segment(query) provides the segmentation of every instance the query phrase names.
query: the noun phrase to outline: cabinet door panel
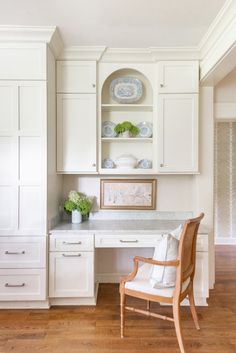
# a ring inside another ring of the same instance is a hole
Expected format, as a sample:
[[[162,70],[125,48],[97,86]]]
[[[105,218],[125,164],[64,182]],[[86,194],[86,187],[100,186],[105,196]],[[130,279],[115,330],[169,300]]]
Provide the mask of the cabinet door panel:
[[[57,98],[58,99],[57,110],[57,168],[59,172],[92,172],[96,171],[96,96],[93,94],[59,94]]]
[[[17,129],[17,112],[18,108],[17,101],[17,88],[16,84],[2,82],[1,84],[0,82],[0,134],[12,131],[11,132]]]
[[[43,193],[44,191],[41,186],[20,186],[19,189],[19,228],[23,233],[29,231],[33,231],[39,234],[43,232],[42,230],[45,226],[45,209],[43,203],[43,198],[44,200]]]
[[[57,61],[57,93],[96,93],[96,62],[94,61],[88,62],[90,61]]]
[[[159,172],[175,172],[179,173],[186,172],[198,172],[198,94],[170,94],[168,95],[160,95],[159,100]]]
[[[8,185],[0,185],[0,230],[3,231],[14,231],[17,225],[17,216],[18,198],[17,187],[12,186]]]
[[[49,282],[50,284],[49,293],[50,297],[88,297],[94,295],[94,252],[50,252],[50,278]]]
[[[197,93],[199,89],[199,65],[197,61],[168,61],[159,63],[159,93]]]
[[[45,88],[44,84],[36,83],[22,83],[19,88],[19,107],[20,111],[19,113],[20,117],[19,126],[21,131],[35,131],[40,132],[42,128],[44,122],[44,118],[43,114],[46,109],[45,94],[44,90]]]
[[[19,167],[20,179],[22,183],[39,183],[43,180],[42,169],[42,148],[41,137],[36,137],[27,136],[19,138]]]

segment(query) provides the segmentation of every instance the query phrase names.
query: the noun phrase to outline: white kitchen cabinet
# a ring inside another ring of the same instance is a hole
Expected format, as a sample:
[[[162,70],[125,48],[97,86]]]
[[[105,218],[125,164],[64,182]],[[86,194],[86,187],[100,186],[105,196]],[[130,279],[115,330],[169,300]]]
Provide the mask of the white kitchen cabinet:
[[[63,173],[91,173],[96,172],[97,139],[96,120],[96,94],[58,94],[57,97],[57,171]]]
[[[0,206],[0,235],[44,235],[46,232],[46,196],[45,192],[46,188],[46,166],[47,160],[45,134],[46,136],[46,82],[36,81],[0,81],[0,161]]]
[[[198,61],[164,61],[158,63],[159,73],[159,80],[158,89],[159,93],[198,93],[199,89],[199,65]]]
[[[46,268],[46,249],[47,251],[46,242],[46,237],[13,237],[9,236],[7,237],[0,237],[0,268],[23,268],[33,268],[31,269],[40,268]]]
[[[45,269],[0,269],[0,300],[5,301],[27,301],[46,300],[46,273]]]
[[[96,93],[96,61],[57,61],[57,93]]]
[[[158,109],[158,131],[159,135],[158,142],[158,169],[160,173],[193,173],[198,172],[198,94],[159,94]]]
[[[94,297],[94,252],[74,252],[68,251],[66,252],[51,252],[49,260],[50,261],[49,272],[49,296],[52,298],[89,297]]]

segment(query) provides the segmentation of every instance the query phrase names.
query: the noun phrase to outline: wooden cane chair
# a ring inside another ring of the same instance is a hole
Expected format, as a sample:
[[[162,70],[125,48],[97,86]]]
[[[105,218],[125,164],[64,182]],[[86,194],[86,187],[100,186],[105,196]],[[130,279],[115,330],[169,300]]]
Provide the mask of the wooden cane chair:
[[[195,272],[196,250],[197,233],[198,231],[199,225],[204,215],[202,212],[199,217],[187,220],[184,224],[180,239],[177,259],[172,261],[157,261],[150,258],[134,257],[134,267],[133,272],[126,277],[122,278],[120,284],[120,299],[121,321],[121,337],[124,338],[124,315],[125,309],[131,311],[174,322],[177,337],[181,353],[185,353],[180,320],[180,303],[188,296],[191,312],[196,329],[200,329],[194,300],[193,285],[193,281]],[[149,278],[146,279],[146,286],[139,285],[144,281],[140,282],[138,277],[139,265],[140,262],[146,264],[164,266],[176,266],[176,280],[175,287],[158,289],[152,288],[149,282]],[[149,307],[150,301],[172,304],[173,308],[173,318],[150,312]],[[125,306],[125,295],[142,299],[147,300],[147,310],[143,310],[132,307]]]

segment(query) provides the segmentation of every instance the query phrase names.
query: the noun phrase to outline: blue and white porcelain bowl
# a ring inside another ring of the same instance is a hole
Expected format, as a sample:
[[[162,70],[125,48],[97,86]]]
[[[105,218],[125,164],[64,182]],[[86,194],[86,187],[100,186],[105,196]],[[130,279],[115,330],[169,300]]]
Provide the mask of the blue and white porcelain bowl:
[[[147,159],[143,159],[139,161],[138,162],[138,168],[145,169],[151,169],[152,167],[152,161]]]
[[[109,169],[111,169],[115,167],[114,161],[111,159],[107,158],[103,160],[102,163],[102,168]]]

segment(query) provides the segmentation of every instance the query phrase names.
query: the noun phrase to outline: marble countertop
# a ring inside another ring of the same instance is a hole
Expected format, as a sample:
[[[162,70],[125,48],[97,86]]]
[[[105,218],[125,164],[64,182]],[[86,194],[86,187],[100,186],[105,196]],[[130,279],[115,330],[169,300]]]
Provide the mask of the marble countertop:
[[[184,223],[184,220],[90,220],[77,224],[73,224],[69,222],[64,222],[60,223],[54,228],[50,232],[51,234],[61,232],[63,233],[68,232],[78,232],[110,233],[139,233],[166,233],[171,231],[179,226],[179,225]],[[206,233],[201,228],[199,233]]]

